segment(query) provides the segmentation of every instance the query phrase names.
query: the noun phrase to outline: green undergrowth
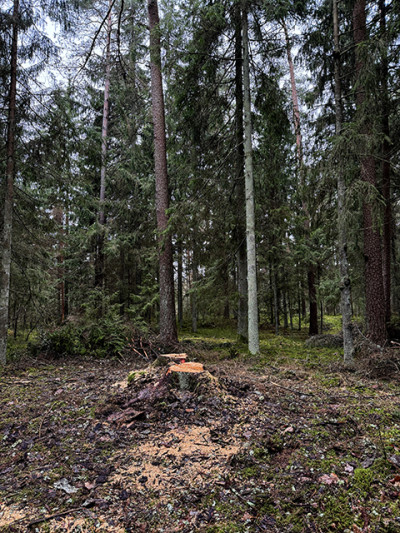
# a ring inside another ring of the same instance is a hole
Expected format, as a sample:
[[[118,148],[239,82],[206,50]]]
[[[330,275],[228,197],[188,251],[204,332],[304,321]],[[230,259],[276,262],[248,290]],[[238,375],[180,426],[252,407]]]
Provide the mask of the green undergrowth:
[[[307,368],[314,368],[341,361],[343,354],[342,349],[332,348],[321,348],[305,347],[305,341],[308,336],[308,326],[299,330],[282,329],[278,335],[270,328],[260,329],[260,355],[250,357],[255,370],[260,370],[266,365],[300,365]],[[213,327],[199,328],[196,334],[184,328],[180,333],[180,339],[183,344],[192,345],[199,349],[212,350],[217,354],[216,360],[237,358],[249,362],[250,356],[246,343],[238,337],[233,322]],[[325,323],[329,325],[329,333],[337,333],[340,328],[340,317],[334,316],[326,316]]]

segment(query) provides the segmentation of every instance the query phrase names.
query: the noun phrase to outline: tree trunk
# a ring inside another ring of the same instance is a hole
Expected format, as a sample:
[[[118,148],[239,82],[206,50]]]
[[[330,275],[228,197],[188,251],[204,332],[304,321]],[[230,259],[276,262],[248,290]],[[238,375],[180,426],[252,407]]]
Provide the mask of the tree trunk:
[[[276,266],[274,266],[273,281],[273,286],[274,308],[274,314],[275,330],[275,334],[278,335],[279,333],[279,311],[278,294],[277,279]]]
[[[373,214],[373,207],[370,202],[364,201],[363,209],[364,252],[365,264],[365,281],[366,315],[368,330],[368,337],[375,343],[382,346],[387,338],[385,319],[386,318],[383,279],[381,244],[381,238]],[[361,124],[361,132],[365,140],[365,147],[371,144],[368,141],[372,134],[372,128],[369,115],[365,105],[366,97],[363,79],[365,64],[363,45],[366,40],[366,11],[365,0],[356,0],[353,11],[353,25],[356,61],[356,104],[358,119]],[[377,184],[374,155],[362,155],[361,164],[361,179],[371,187],[376,188]]]
[[[347,252],[347,233],[345,211],[346,186],[342,168],[337,164],[338,215],[338,231],[339,257],[341,280],[340,291],[341,289],[341,303],[342,323],[344,354],[344,363],[349,366],[354,365],[354,348],[352,328],[351,289],[351,285]],[[334,60],[335,106],[336,128],[336,135],[340,137],[342,128],[342,106],[340,56],[339,27],[337,0],[333,0],[333,21],[334,43]]]
[[[284,286],[282,290],[283,309],[284,329],[288,329],[288,318],[287,299],[286,289]]]
[[[391,318],[391,248],[392,226],[391,193],[391,186],[390,137],[389,117],[390,111],[390,103],[388,93],[388,63],[387,50],[386,46],[382,53],[381,64],[381,85],[382,89],[381,93],[382,113],[382,131],[383,135],[382,148],[382,192],[385,204],[384,211],[383,240],[382,256],[383,264],[383,276],[385,303],[386,322],[388,323]],[[380,20],[380,28],[381,38],[386,42],[386,9],[385,0],[379,0]]]
[[[301,330],[302,316],[302,305],[303,301],[301,283],[299,287],[298,298],[298,328],[299,332]]]
[[[318,334],[319,329],[318,326],[318,311],[317,298],[315,278],[315,266],[310,264],[308,267],[307,277],[308,283],[309,305],[310,314],[309,329],[309,336]]]
[[[255,237],[255,209],[253,171],[252,140],[251,108],[250,87],[249,56],[248,29],[248,24],[247,11],[244,10],[242,20],[243,28],[243,69],[244,103],[245,143],[244,147],[245,163],[245,187],[246,209],[246,232],[247,254],[248,308],[248,346],[251,354],[259,353],[258,309],[257,296],[256,246]]]
[[[110,85],[111,55],[110,51],[111,45],[111,31],[112,27],[111,8],[109,11],[107,25],[106,53],[105,56],[106,61],[105,82],[103,108],[101,143],[101,162],[99,212],[99,233],[97,239],[97,248],[95,274],[95,286],[101,288],[104,286],[104,272],[105,268],[104,261],[104,250],[105,214],[104,209],[106,182],[107,154],[108,123],[109,117],[109,101]],[[112,5],[110,0],[109,7]]]
[[[178,301],[178,320],[179,326],[182,330],[183,324],[183,275],[182,252],[182,241],[178,236],[177,243],[177,260],[178,264],[177,279],[177,283],[178,295],[177,293]]]
[[[300,114],[295,76],[294,65],[291,53],[291,45],[287,28],[283,18],[281,24],[285,35],[286,47],[290,77],[292,98],[294,127],[295,131],[300,182],[300,192],[302,200],[302,210],[305,218],[304,223],[305,240],[309,243],[310,239],[311,219],[309,211],[309,207],[306,200],[306,194],[305,171],[303,156],[303,149],[301,129]],[[307,275],[310,319],[309,328],[309,335],[314,335],[318,334],[318,312],[316,298],[315,275],[315,266],[310,262],[307,266]]]
[[[168,227],[169,218],[167,212],[169,205],[169,198],[167,164],[164,103],[161,68],[161,52],[159,18],[157,0],[147,0],[150,31],[151,92],[152,98],[152,110],[154,129],[154,147],[156,194],[156,206],[159,254],[160,311],[160,339],[167,344],[177,343],[177,330],[175,314],[172,242]]]
[[[58,291],[59,311],[59,323],[63,324],[65,320],[65,288],[64,255],[64,241],[63,214],[63,210],[57,206],[53,211],[54,219],[57,225],[57,245],[58,249],[57,262]]]
[[[6,167],[4,201],[3,226],[1,241],[0,290],[0,364],[6,364],[6,358],[8,327],[9,303],[11,259],[12,234],[13,220],[14,186],[15,160],[16,101],[17,67],[18,42],[19,0],[14,0],[13,8],[12,31],[11,68],[8,115],[6,149]]]
[[[240,3],[238,1],[235,7],[235,85],[235,129],[236,133],[235,170],[236,200],[237,203],[235,237],[235,241],[237,245],[237,268],[238,274],[237,278],[238,282],[238,314],[237,331],[239,336],[243,339],[247,339],[248,335],[247,298],[247,288],[246,233],[244,215],[245,207],[244,202],[245,194],[244,171],[244,149],[243,142],[244,136],[243,113],[243,79],[242,32],[241,9]]]
[[[197,334],[198,316],[198,311],[197,290],[198,270],[195,252],[193,249],[192,258],[192,266],[191,264],[192,272],[192,281],[191,304],[192,326],[192,332]]]

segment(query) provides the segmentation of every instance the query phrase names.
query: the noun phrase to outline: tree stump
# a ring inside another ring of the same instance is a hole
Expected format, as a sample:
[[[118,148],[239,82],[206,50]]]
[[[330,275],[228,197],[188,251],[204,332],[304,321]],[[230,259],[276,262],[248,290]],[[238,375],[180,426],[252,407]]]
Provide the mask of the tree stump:
[[[204,366],[200,363],[188,362],[184,362],[184,363],[173,365],[168,369],[167,374],[173,378],[177,376],[178,381],[180,390],[190,390],[195,388],[197,384],[197,380],[198,376],[204,373]]]
[[[185,353],[173,353],[171,354],[158,354],[156,362],[156,366],[167,366],[171,364],[176,364],[185,363],[187,358],[187,354]]]

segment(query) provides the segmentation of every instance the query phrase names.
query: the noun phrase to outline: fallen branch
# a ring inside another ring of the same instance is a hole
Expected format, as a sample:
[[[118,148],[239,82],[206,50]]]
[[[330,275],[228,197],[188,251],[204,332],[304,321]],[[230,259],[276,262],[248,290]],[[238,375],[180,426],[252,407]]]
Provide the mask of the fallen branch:
[[[72,513],[72,512],[84,510],[84,507],[76,507],[78,508],[74,508],[49,515],[33,520],[26,524],[26,528],[29,528],[34,525],[62,516]],[[19,524],[22,522],[24,522],[25,518],[21,518],[7,525],[10,527],[14,525]]]

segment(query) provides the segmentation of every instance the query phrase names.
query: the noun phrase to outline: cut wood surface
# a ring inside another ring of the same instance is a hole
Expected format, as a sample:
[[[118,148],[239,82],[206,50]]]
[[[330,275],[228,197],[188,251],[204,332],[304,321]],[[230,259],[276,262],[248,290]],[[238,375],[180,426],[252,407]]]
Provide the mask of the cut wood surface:
[[[172,372],[193,373],[200,373],[204,372],[204,368],[202,364],[201,363],[189,362],[185,362],[187,363],[183,363],[176,365],[171,366],[168,370],[167,374],[171,373]]]
[[[187,358],[188,357],[186,353],[173,353],[169,354],[159,354],[157,358],[158,365],[165,366],[172,363],[177,364],[183,362],[185,362]]]

